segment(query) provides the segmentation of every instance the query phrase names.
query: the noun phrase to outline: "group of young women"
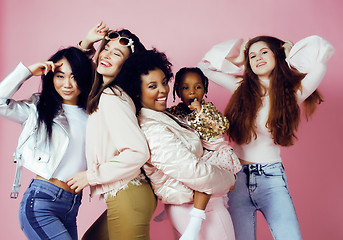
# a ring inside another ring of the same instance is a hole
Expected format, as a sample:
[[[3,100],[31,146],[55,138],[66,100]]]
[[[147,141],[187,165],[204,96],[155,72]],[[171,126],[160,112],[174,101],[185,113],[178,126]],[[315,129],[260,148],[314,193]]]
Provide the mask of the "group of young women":
[[[169,81],[174,77],[167,56],[155,49],[147,50],[136,35],[127,30],[112,31],[102,22],[90,30],[86,36],[77,46],[60,50],[47,61],[37,63],[27,67],[21,63],[0,83],[0,115],[22,125],[22,130],[14,156],[17,168],[11,196],[17,198],[19,190],[22,166],[38,175],[30,183],[21,201],[19,212],[20,226],[28,239],[78,239],[76,219],[84,188],[90,186],[91,196],[99,195],[106,201],[107,209],[94,223],[84,235],[82,239],[149,239],[150,221],[157,205],[157,198],[165,204],[165,213],[172,223],[176,239],[256,239],[256,210],[262,212],[275,239],[301,239],[300,229],[288,188],[285,174],[280,155],[280,146],[291,146],[294,142],[300,119],[300,104],[304,103],[304,111],[308,118],[322,99],[317,89],[326,71],[326,62],[335,51],[327,41],[317,36],[308,37],[295,44],[267,36],[261,36],[246,41],[242,39],[225,42],[215,46],[208,52],[196,68],[184,68],[177,72],[173,92],[181,99],[181,103],[171,108],[167,108]],[[220,113],[212,103],[203,101],[208,89],[208,77],[233,93],[224,114]],[[38,94],[33,94],[28,100],[16,101],[10,98],[30,76],[42,76],[42,91]],[[225,132],[235,145],[231,148],[224,138]],[[100,48],[95,52],[93,44],[101,40]]]

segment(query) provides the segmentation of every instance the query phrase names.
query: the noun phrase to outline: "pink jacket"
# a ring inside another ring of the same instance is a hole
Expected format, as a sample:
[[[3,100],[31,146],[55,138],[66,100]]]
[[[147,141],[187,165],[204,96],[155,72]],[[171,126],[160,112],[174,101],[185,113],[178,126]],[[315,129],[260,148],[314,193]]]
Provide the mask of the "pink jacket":
[[[181,123],[176,121],[170,116],[163,112],[154,111],[150,109],[142,108],[139,118],[139,122],[148,142],[150,148],[151,158],[143,167],[150,180],[155,193],[162,202],[170,204],[181,204],[193,201],[193,190],[215,195],[225,195],[235,183],[235,176],[231,173],[219,167],[200,161],[203,151],[202,144],[198,134],[190,128],[183,127]]]
[[[116,95],[112,92],[110,88],[105,89],[100,98],[98,110],[90,115],[87,123],[86,144],[86,154],[88,166],[87,177],[91,186],[91,196],[110,192],[114,193],[131,181],[137,180],[140,176],[141,168],[149,158],[149,151],[145,137],[139,126],[135,113],[135,107],[130,97],[124,91],[116,89]]]

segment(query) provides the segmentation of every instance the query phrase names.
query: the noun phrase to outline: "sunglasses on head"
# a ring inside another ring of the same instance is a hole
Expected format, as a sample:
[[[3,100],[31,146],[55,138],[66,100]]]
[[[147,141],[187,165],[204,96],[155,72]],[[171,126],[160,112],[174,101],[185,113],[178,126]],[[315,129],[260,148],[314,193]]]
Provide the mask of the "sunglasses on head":
[[[105,37],[106,40],[113,40],[118,39],[119,44],[123,46],[127,46],[131,48],[131,52],[134,53],[134,42],[131,38],[119,36],[121,35],[116,31],[112,31],[114,30],[110,31],[109,31]]]

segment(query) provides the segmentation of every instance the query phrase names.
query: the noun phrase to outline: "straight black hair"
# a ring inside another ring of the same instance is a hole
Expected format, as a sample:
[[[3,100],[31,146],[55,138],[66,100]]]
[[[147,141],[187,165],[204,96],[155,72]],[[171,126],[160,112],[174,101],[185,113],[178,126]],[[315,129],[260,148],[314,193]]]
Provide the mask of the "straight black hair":
[[[68,61],[71,67],[74,77],[74,78],[81,93],[78,97],[77,105],[82,109],[86,109],[88,96],[91,89],[92,83],[92,64],[90,59],[80,50],[74,47],[71,47],[60,50],[53,55],[48,61],[52,61],[55,63],[64,58]],[[46,75],[42,75],[42,90],[37,104],[38,118],[38,128],[42,127],[43,122],[50,138],[52,133],[53,120],[61,109],[63,101],[62,97],[59,95],[55,89],[53,81],[54,73],[50,70]]]

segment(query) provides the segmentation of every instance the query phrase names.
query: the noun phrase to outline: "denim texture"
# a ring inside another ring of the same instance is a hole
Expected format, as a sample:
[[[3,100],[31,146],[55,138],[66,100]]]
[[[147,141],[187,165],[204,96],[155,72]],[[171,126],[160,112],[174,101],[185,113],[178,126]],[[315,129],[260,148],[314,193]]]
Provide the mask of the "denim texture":
[[[33,179],[25,193],[21,202],[19,210],[19,220],[21,228],[28,239],[32,240],[35,239],[48,239],[71,240],[78,240],[76,220],[80,203],[81,205],[82,194],[74,194],[58,187],[44,180]]]
[[[228,194],[229,200],[229,209],[234,225],[236,240],[256,240],[256,211],[260,211],[265,218],[275,240],[295,240],[302,239],[296,214],[292,200],[289,191],[283,163],[275,163],[273,164],[257,164],[243,165],[242,169],[237,175],[236,185],[234,190]]]

